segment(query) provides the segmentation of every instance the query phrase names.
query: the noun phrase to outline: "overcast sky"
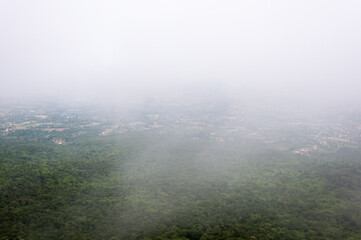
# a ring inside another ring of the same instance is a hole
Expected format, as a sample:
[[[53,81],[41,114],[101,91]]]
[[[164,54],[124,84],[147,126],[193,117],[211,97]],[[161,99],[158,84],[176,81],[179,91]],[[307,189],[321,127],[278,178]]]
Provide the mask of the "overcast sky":
[[[175,94],[184,90],[202,88],[209,85],[224,89],[226,93],[272,98],[309,99],[325,101],[360,101],[361,89],[361,1],[320,0],[304,1],[210,1],[174,1],[170,0],[158,1],[73,1],[1,0],[0,5],[0,80],[2,97],[43,96],[94,96],[108,98],[123,96],[145,96]]]

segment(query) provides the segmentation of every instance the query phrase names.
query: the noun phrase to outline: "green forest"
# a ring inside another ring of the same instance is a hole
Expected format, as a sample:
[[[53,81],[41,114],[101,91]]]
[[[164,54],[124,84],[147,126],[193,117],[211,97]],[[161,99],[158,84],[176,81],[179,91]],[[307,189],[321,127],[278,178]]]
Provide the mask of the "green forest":
[[[144,239],[161,240],[172,239],[207,240],[226,239],[230,240],[313,239],[361,239],[361,151],[350,148],[341,148],[335,153],[319,153],[308,157],[287,152],[263,148],[251,142],[242,145],[234,143],[221,143],[208,139],[195,141],[186,136],[140,132],[136,133],[102,137],[81,137],[61,145],[45,142],[36,143],[19,139],[1,139],[0,144],[0,240],[15,239]]]
[[[196,1],[38,0],[0,0],[0,240],[361,240],[361,0],[275,1],[235,0],[231,1],[201,0]]]

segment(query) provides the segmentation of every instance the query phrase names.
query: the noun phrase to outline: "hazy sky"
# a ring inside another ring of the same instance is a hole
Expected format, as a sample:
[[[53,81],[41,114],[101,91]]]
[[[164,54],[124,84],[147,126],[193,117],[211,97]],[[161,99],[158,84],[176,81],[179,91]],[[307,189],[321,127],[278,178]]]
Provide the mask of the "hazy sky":
[[[145,96],[174,94],[195,87],[218,86],[230,93],[269,98],[298,99],[360,101],[361,89],[361,1],[321,0],[303,1],[174,1],[170,0],[158,1],[51,1],[1,0],[0,5],[0,80],[2,97],[40,96],[49,95],[93,96],[108,98],[116,98],[120,96]]]

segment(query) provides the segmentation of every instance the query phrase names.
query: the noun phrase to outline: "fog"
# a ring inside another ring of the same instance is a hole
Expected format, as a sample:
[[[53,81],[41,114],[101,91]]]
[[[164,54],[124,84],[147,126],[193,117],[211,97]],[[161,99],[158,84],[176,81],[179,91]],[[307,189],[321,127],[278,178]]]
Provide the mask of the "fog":
[[[269,102],[328,107],[360,104],[361,72],[359,65],[361,58],[361,1],[225,1],[20,1],[16,0],[0,2],[0,28],[2,35],[0,39],[0,78],[2,99],[21,99],[37,97],[52,97],[109,102],[127,102],[135,99],[150,97],[166,100],[170,98],[186,98],[216,89],[228,97],[234,97],[244,101]]]
[[[267,0],[219,1],[212,0],[180,1],[40,0],[2,0],[0,4],[0,217],[0,239],[182,239],[186,240],[235,239],[361,239],[361,67],[361,1],[311,0],[302,1]]]

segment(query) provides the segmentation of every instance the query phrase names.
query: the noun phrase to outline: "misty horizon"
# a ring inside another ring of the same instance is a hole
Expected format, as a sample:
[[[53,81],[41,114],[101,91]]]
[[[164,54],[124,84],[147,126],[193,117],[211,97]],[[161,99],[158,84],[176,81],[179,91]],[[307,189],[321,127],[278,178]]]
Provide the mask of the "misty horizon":
[[[185,240],[306,240],[360,240],[361,234],[361,1],[354,0],[258,1],[223,1],[209,0],[183,1],[167,0],[143,1],[87,0],[67,1],[45,0],[3,0],[0,6],[0,239],[18,239]]]
[[[30,2],[12,1],[2,1],[0,9],[0,27],[3,36],[0,41],[0,80],[3,87],[1,99],[52,97],[110,102],[117,102],[149,97],[163,99],[175,97],[191,97],[216,90],[227,96],[245,101],[285,103],[299,105],[306,104],[331,108],[336,105],[359,105],[361,84],[359,63],[361,59],[361,22],[360,18],[361,4],[357,1],[342,3],[338,1],[307,1],[297,2],[278,1],[270,3],[266,1],[230,1],[222,4],[215,1],[173,2],[163,1],[134,3],[129,1],[122,2],[108,1],[68,2],[34,1]]]

